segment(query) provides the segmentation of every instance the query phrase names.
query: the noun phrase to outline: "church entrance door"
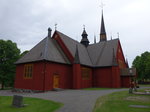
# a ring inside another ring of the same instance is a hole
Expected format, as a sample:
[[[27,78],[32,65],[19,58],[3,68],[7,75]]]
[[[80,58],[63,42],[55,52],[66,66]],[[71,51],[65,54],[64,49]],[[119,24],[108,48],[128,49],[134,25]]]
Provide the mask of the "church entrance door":
[[[58,74],[54,74],[53,77],[53,88],[59,88],[59,75]]]

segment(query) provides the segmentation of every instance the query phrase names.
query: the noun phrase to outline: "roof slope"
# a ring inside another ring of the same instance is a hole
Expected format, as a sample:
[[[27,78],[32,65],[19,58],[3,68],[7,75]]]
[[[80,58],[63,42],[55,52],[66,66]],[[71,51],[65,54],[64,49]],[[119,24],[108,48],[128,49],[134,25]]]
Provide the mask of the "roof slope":
[[[118,43],[118,39],[114,39],[114,40],[105,41],[90,45],[87,47],[89,53],[89,57],[90,56],[93,63],[93,66],[97,67],[108,66],[112,66],[113,56],[113,47],[114,49],[115,55],[116,55]]]
[[[77,49],[78,49],[78,53],[80,61],[80,65],[81,64],[89,66],[92,66],[92,63],[90,58],[86,47],[77,41],[72,39],[64,34],[58,31],[57,32],[62,40],[69,50],[73,57],[75,57],[76,47],[77,46],[78,46]]]
[[[26,54],[18,60],[15,64],[17,64],[31,62],[44,60],[51,61],[61,63],[70,64],[69,60],[67,58],[57,43],[54,39],[47,37],[45,38],[34,47]]]

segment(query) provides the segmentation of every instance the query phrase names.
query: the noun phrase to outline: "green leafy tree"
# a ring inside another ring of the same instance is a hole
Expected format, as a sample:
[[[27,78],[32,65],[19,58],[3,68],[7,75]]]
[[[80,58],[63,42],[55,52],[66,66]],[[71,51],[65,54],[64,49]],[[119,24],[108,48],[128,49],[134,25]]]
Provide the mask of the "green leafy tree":
[[[24,50],[23,54],[22,52],[20,56],[22,57],[23,56],[29,52],[27,49],[25,52]]]
[[[150,79],[150,52],[146,52],[148,51],[145,52],[140,55],[142,56],[137,56],[134,60],[132,64],[133,67],[137,68],[138,78],[139,80]]]
[[[15,67],[14,63],[20,56],[20,51],[17,47],[16,43],[14,43],[10,40],[4,41],[6,40],[0,40],[0,81],[2,88],[0,89],[4,89],[4,86],[13,86],[15,71]]]

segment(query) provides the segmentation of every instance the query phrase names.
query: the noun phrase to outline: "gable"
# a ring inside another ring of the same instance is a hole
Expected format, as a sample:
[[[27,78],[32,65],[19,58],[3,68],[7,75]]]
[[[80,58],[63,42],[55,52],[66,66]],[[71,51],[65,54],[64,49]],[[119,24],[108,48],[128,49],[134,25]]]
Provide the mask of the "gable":
[[[119,40],[119,44],[117,50],[117,57],[118,63],[120,68],[126,68],[127,65],[126,64],[123,52],[120,42]]]
[[[78,52],[80,61],[80,65],[81,64],[89,66],[92,66],[92,62],[91,61],[86,47],[77,41],[72,39],[69,37],[65,35],[60,32],[57,31],[57,33],[65,45],[67,47],[65,48],[64,49],[68,48],[66,49],[69,50],[70,54],[74,57],[73,58],[75,57],[76,47],[77,45],[78,47]]]

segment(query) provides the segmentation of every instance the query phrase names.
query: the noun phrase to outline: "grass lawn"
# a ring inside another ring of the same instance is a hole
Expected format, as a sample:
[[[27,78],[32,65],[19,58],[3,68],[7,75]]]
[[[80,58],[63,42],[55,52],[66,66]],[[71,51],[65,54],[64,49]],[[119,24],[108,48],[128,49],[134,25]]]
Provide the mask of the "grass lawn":
[[[104,96],[101,97],[97,99],[95,106],[93,110],[93,112],[150,112],[150,108],[139,108],[129,107],[129,105],[141,105],[150,106],[150,95],[139,95],[129,94],[128,91],[123,91],[121,92],[117,92]]]
[[[12,102],[12,97],[10,96],[0,96],[0,112],[53,112],[57,109],[61,107],[63,104],[47,100],[40,99],[36,98],[32,98],[24,97],[23,100],[24,100],[24,104],[28,104],[27,106],[20,108],[16,108],[11,106]]]
[[[150,87],[150,84],[140,84],[139,87]]]
[[[4,89],[0,89],[1,90],[11,90],[13,88],[11,87],[5,87]]]

